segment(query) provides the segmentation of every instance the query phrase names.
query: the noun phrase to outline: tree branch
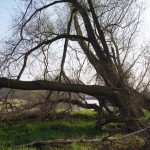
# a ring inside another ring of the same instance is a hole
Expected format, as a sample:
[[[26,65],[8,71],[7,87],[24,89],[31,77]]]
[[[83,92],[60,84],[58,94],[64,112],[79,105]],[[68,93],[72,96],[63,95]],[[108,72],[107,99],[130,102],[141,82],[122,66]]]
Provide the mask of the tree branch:
[[[25,70],[28,58],[29,55],[36,50],[41,47],[41,46],[50,44],[55,41],[63,38],[74,39],[82,39],[88,41],[90,40],[86,37],[85,37],[78,35],[69,35],[65,33],[63,34],[58,35],[52,39],[48,40],[46,40],[42,42],[36,46],[34,47],[24,54],[25,55],[24,58],[24,62],[22,67],[20,71],[17,79],[19,80],[24,71]]]
[[[137,135],[148,132],[150,129],[149,125],[148,127],[134,132],[129,134],[124,135],[118,138],[110,137],[110,136],[97,139],[81,139],[77,140],[73,139],[69,139],[65,140],[61,139],[55,140],[42,141],[32,142],[30,143],[17,146],[15,147],[17,148],[22,147],[26,146],[24,147],[37,147],[47,145],[51,145],[56,146],[61,145],[65,145],[73,143],[94,143],[106,141],[114,141],[126,139],[131,137],[132,136]]]
[[[124,94],[128,94],[126,90],[118,89],[120,88],[109,87],[93,85],[84,85],[78,84],[62,83],[50,81],[44,81],[40,80],[34,81],[21,81],[13,79],[4,78],[0,78],[0,88],[8,88],[24,90],[47,90],[60,91],[69,92],[80,93],[84,93],[90,95],[98,95],[114,97],[116,91],[126,93]]]
[[[56,102],[61,103],[61,102],[66,103],[71,103],[71,104],[79,106],[83,108],[90,109],[94,109],[96,111],[100,110],[99,109],[99,107],[95,104],[91,104],[83,103],[82,101],[76,100],[64,99],[60,99]]]

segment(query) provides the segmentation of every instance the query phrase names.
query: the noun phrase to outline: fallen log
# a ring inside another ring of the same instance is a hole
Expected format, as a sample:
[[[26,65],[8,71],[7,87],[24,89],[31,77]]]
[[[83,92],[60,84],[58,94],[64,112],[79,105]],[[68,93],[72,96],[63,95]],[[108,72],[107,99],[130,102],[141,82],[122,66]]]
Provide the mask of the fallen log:
[[[131,137],[135,135],[139,135],[144,133],[148,131],[150,131],[150,126],[146,127],[146,128],[130,133],[117,138],[108,136],[106,137],[101,138],[97,139],[78,139],[80,140],[72,139],[64,139],[66,140],[61,139],[55,140],[41,141],[37,141],[26,144],[15,146],[15,148],[24,147],[34,147],[49,146],[57,146],[64,145],[62,146],[74,143],[98,143],[104,141],[114,141],[126,139]]]

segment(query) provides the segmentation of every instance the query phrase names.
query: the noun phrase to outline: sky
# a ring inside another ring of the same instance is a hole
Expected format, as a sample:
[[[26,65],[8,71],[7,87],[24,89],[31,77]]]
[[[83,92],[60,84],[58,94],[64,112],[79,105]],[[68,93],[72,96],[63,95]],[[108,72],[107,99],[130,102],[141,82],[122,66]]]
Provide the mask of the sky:
[[[16,2],[21,0],[1,0],[0,3],[0,40],[2,37],[6,37],[4,36],[9,33],[10,32],[8,32],[11,26],[11,19],[13,15],[15,5],[18,3]],[[147,6],[147,10],[146,10],[143,18],[143,22],[145,23],[143,23],[141,31],[142,31],[142,35],[144,38],[145,39],[150,40],[150,0],[144,0],[144,3],[145,1]],[[138,0],[141,1],[143,0]]]
[[[12,19],[11,15],[12,17],[13,8],[15,0],[1,0],[0,3],[0,38],[3,37],[4,37],[8,30],[11,25],[11,17]]]
[[[0,43],[2,38],[3,39],[5,40],[6,35],[8,38],[9,36],[10,30],[8,29],[11,29],[12,19],[14,12],[15,12],[14,9],[16,6],[18,1],[19,2],[22,0],[1,0],[0,3]],[[141,39],[139,38],[141,41],[138,42],[141,43],[144,41],[146,41],[144,42],[150,41],[150,0],[139,0],[139,2],[144,1],[146,4],[147,9],[146,10],[142,18],[143,20],[143,26],[142,24],[140,31],[141,29],[141,33],[140,34],[142,38]]]

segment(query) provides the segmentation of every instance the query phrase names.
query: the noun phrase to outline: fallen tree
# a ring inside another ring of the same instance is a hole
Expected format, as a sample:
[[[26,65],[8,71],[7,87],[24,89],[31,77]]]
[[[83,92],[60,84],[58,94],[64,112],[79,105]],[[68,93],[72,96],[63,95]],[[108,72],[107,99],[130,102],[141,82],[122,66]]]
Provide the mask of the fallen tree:
[[[55,0],[34,2],[34,0],[25,1],[26,7],[22,9],[19,18],[14,21],[15,27],[12,38],[7,41],[5,49],[1,51],[0,56],[1,59],[0,64],[1,77],[0,78],[0,88],[7,88],[27,90],[46,90],[82,93],[94,96],[98,100],[101,105],[98,112],[100,122],[102,118],[101,111],[103,110],[104,104],[103,100],[110,103],[114,107],[119,109],[120,117],[129,121],[125,124],[134,130],[137,130],[141,128],[140,124],[135,121],[143,114],[143,108],[150,110],[150,100],[144,93],[149,90],[149,85],[150,83],[148,75],[149,71],[149,46],[147,46],[138,51],[133,46],[133,39],[135,39],[142,11],[142,8],[137,7],[136,1],[130,0],[117,1],[106,0],[102,1],[98,0],[93,1],[89,0],[85,1],[73,0]],[[33,81],[29,81],[27,77],[25,81],[21,81],[24,75],[34,77]],[[141,67],[145,67],[137,72],[137,65],[141,62]],[[51,16],[51,12],[56,12],[56,15]],[[56,11],[55,6],[58,6]]]
[[[123,92],[124,94],[128,94],[127,91],[116,87],[108,87],[96,85],[86,85],[76,84],[64,83],[49,81],[44,81],[40,80],[34,81],[23,81],[6,78],[0,78],[0,88],[9,88],[13,89],[30,90],[46,90],[61,91],[70,92],[79,93],[83,93],[91,95],[97,95],[108,96],[112,97],[118,92]]]

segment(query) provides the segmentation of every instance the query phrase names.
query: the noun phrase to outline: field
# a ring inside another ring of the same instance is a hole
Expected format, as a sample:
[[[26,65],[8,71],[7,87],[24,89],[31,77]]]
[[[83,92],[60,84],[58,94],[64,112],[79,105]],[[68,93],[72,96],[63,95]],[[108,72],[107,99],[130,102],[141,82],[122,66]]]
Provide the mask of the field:
[[[113,123],[110,124],[106,126],[105,127],[103,131],[96,131],[94,127],[95,126],[96,114],[94,111],[90,110],[83,110],[81,111],[75,111],[69,114],[68,116],[60,118],[58,118],[60,119],[55,121],[49,120],[44,121],[31,119],[32,120],[17,121],[1,122],[0,125],[0,149],[5,150],[9,150],[13,149],[20,150],[27,150],[27,148],[23,147],[15,148],[15,146],[24,144],[29,143],[35,141],[41,141],[61,139],[95,139],[104,137],[108,136],[119,137],[123,134],[120,130],[121,124]],[[71,150],[69,149],[76,150],[91,150],[96,149],[94,150],[103,149],[128,149],[130,146],[130,149],[145,149],[145,145],[147,144],[144,138],[137,136],[133,136],[127,140],[123,141],[113,141],[115,142],[110,141],[106,141],[98,143],[75,143],[75,142],[71,144],[63,146],[53,145],[55,146],[50,146],[39,148],[40,147],[31,148],[28,150],[51,149],[66,149]],[[150,113],[149,113],[145,111],[146,116],[140,119],[144,123],[146,123],[146,120],[150,117]]]

